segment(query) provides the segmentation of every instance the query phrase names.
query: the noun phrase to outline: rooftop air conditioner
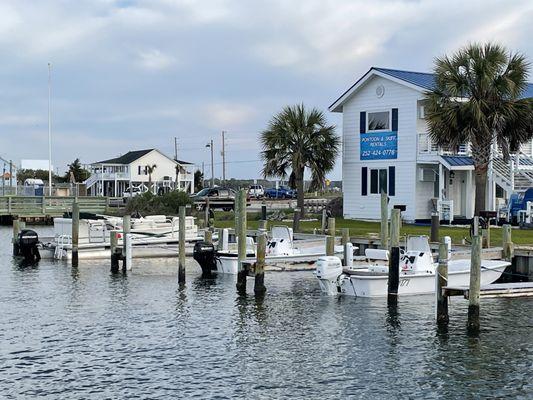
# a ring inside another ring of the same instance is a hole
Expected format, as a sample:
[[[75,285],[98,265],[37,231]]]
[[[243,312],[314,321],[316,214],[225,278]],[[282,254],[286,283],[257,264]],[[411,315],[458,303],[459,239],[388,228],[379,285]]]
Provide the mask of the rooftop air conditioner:
[[[436,180],[436,176],[437,174],[435,170],[428,168],[420,168],[419,171],[419,180],[423,182],[435,182]]]

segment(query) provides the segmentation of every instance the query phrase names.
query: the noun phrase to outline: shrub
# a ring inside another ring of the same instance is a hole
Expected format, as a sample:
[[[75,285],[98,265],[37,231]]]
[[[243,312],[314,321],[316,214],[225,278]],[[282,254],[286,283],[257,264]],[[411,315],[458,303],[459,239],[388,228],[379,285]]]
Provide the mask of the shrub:
[[[180,206],[184,206],[188,204],[193,204],[188,194],[182,191],[172,191],[160,196],[157,196],[150,192],[147,192],[137,196],[129,200],[126,206],[126,213],[130,214],[137,213],[144,215],[158,214],[171,215],[177,215]]]

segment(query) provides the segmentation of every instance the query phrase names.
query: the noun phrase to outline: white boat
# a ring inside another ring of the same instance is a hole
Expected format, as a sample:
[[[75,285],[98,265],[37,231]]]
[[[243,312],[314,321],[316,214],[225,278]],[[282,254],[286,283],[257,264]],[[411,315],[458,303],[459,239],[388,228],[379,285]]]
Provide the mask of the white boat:
[[[118,231],[118,244],[122,246],[123,236],[122,218],[105,216],[98,216],[94,219],[80,218],[78,254],[79,259],[97,259],[110,257],[110,233],[113,229]],[[155,257],[159,253],[168,255],[169,251],[163,246],[175,245],[179,242],[179,218],[160,215],[154,215],[141,218],[132,218],[131,223],[132,246],[155,246],[152,252]],[[40,249],[41,258],[72,259],[72,218],[54,218],[54,237],[48,242],[44,241]],[[185,237],[187,242],[192,242],[203,239],[198,234],[198,230],[193,217],[186,217],[185,225],[186,229]],[[157,245],[162,246],[157,250]]]
[[[266,251],[265,264],[282,267],[299,263],[314,264],[320,257],[325,255],[325,244],[320,244],[315,241],[298,241],[300,244],[295,244],[292,229],[285,226],[274,226],[271,231],[270,238],[267,243]],[[216,264],[216,270],[218,273],[233,274],[238,274],[238,257],[236,243],[232,246],[222,244],[222,250],[218,250],[215,258]],[[246,263],[254,263],[256,260],[256,245],[252,238],[247,238],[247,254]],[[339,256],[343,254],[343,246],[335,246],[335,254]],[[223,232],[223,241],[226,234]]]
[[[335,257],[323,257],[317,261],[316,275],[322,291],[330,295],[340,294],[361,297],[382,297],[387,296],[388,277],[388,263],[377,260],[369,261],[366,267],[361,268],[362,263],[354,264],[355,268],[343,268],[340,260]],[[427,237],[408,237],[406,252],[401,252],[398,295],[410,295],[435,293],[436,287],[436,264],[433,259]],[[448,264],[448,286],[468,286],[470,278],[470,260],[450,260]],[[490,284],[499,278],[507,266],[512,265],[508,262],[499,260],[481,260],[481,286]]]

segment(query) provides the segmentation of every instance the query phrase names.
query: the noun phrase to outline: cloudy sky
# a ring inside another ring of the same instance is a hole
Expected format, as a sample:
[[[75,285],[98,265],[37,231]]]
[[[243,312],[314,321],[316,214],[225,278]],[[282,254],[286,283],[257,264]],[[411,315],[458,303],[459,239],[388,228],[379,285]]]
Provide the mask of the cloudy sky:
[[[533,2],[529,0],[494,1],[442,0],[365,1],[347,0],[239,0],[164,0],[136,1],[132,0],[46,1],[3,0],[0,4],[0,50],[2,55],[0,69],[0,157],[14,160],[47,158],[47,63],[52,62],[53,164],[61,169],[76,157],[87,163],[118,155],[129,150],[156,147],[170,155],[174,153],[174,136],[179,140],[179,157],[198,164],[211,162],[205,144],[212,138],[215,142],[215,175],[221,176],[220,131],[227,130],[228,175],[240,178],[258,178],[260,169],[258,135],[273,114],[285,105],[301,102],[325,110],[330,121],[340,127],[339,116],[326,111],[328,105],[372,65],[429,72],[434,57],[454,50],[470,41],[497,41],[533,59]],[[341,178],[339,161],[331,178]]]

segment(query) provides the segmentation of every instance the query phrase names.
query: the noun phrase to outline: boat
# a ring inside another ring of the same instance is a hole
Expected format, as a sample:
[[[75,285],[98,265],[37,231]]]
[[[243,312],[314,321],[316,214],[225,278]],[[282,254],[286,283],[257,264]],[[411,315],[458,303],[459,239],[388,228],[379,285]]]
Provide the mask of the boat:
[[[389,264],[384,260],[361,260],[350,267],[344,267],[338,257],[321,257],[317,263],[316,274],[321,290],[329,295],[346,295],[360,297],[383,297],[387,295]],[[407,239],[406,250],[400,252],[400,266],[398,295],[414,295],[435,293],[437,264],[433,259],[427,236],[414,236]],[[470,278],[470,260],[449,260],[448,265],[448,286],[468,286]],[[498,279],[510,263],[502,260],[481,260],[481,286],[490,284]]]
[[[131,230],[132,246],[136,248],[153,246],[150,251],[144,251],[146,256],[153,255],[177,256],[177,245],[179,241],[179,217],[167,217],[163,215],[153,215],[131,219]],[[118,231],[118,245],[123,246],[123,233],[122,218],[100,215],[92,215],[85,218],[80,218],[79,231],[78,254],[79,259],[98,259],[110,257],[110,234],[112,230]],[[54,237],[49,240],[42,240],[40,247],[41,257],[51,259],[72,259],[72,219],[64,217],[54,218]],[[187,242],[193,242],[203,239],[198,234],[198,230],[193,217],[187,216],[185,223],[185,237]],[[174,249],[170,250],[166,247],[173,245]]]
[[[267,241],[265,263],[266,265],[284,268],[298,264],[313,264],[321,257],[325,255],[325,244],[321,243],[316,240],[303,240],[295,241],[293,235],[292,229],[286,226],[273,226],[269,235],[270,239]],[[214,247],[204,244],[198,244],[195,250],[195,258],[199,263],[205,275],[209,275],[212,272],[237,275],[239,263],[236,239],[233,243],[229,243],[229,234],[227,229],[224,229],[221,236],[219,250],[214,250]],[[251,264],[256,263],[256,244],[252,237],[246,237],[246,249],[247,254],[245,262]],[[335,254],[339,256],[343,255],[343,246],[335,246]],[[201,252],[215,252],[212,257],[198,254]]]

